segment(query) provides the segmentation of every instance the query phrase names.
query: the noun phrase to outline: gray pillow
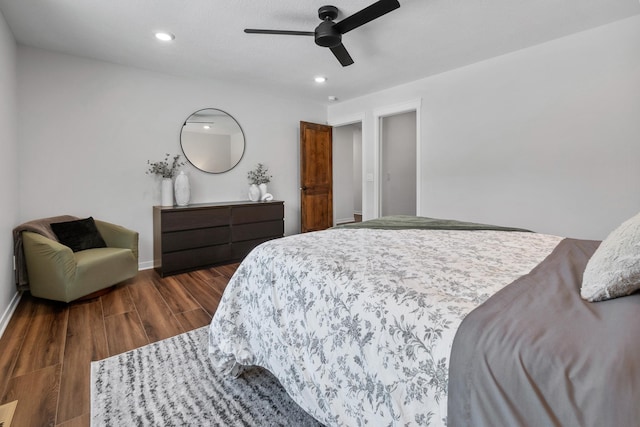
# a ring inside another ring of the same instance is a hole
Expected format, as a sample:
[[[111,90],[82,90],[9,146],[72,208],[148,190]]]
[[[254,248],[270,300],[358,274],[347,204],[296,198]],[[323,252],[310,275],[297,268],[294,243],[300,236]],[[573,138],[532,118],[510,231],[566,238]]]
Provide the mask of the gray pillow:
[[[640,213],[621,224],[621,225],[610,233],[595,252],[585,268],[581,290],[581,295],[583,299],[593,302],[606,300],[629,295],[640,289]]]

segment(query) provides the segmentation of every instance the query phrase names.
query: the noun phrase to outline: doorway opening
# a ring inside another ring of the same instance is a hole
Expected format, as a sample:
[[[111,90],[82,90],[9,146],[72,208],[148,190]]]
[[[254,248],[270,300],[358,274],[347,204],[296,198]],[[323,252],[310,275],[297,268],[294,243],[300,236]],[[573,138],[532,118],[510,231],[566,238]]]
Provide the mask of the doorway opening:
[[[362,121],[333,127],[333,191],[334,225],[356,222],[362,221],[362,211],[363,177],[362,166]]]
[[[420,215],[421,209],[421,134],[420,130],[421,104],[421,99],[383,108],[374,111],[375,124],[374,131],[375,157],[374,162],[375,166],[373,202],[376,217],[392,215]]]
[[[381,153],[380,162],[381,173],[380,190],[380,212],[382,216],[397,215],[415,215],[417,210],[416,201],[416,111],[411,111],[380,118],[380,149]]]

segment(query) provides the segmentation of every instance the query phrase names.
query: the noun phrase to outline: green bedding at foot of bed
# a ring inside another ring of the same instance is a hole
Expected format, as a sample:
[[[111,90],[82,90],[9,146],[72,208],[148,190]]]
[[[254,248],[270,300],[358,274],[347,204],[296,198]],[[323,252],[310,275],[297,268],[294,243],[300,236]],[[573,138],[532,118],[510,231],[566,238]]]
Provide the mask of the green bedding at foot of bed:
[[[430,229],[453,230],[488,230],[505,231],[532,232],[529,230],[519,228],[499,226],[443,219],[403,215],[392,215],[356,223],[351,223],[339,225],[333,228],[360,228],[383,229],[395,230],[404,229]]]

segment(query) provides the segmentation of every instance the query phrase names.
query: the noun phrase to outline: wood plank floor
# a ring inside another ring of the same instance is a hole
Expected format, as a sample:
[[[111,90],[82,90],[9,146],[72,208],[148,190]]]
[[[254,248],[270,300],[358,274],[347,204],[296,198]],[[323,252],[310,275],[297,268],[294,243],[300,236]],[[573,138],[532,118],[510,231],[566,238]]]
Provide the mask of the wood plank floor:
[[[122,283],[100,297],[67,304],[38,299],[24,294],[0,341],[0,404],[19,400],[11,426],[30,427],[56,426],[71,427],[90,426],[90,362],[108,357],[146,345],[209,324],[227,283],[239,264],[229,265],[162,278],[153,270],[140,271],[135,278]]]

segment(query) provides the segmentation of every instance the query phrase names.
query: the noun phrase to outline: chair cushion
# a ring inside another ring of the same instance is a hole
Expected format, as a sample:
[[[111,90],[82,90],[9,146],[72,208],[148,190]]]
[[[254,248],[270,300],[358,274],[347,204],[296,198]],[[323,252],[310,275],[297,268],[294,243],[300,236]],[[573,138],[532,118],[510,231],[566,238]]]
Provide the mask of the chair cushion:
[[[92,217],[73,221],[54,223],[50,224],[51,228],[61,244],[69,247],[75,252],[93,248],[103,248],[107,246],[99,232]]]
[[[85,295],[118,283],[133,277],[138,273],[138,264],[133,252],[129,249],[107,247],[90,249],[74,253],[77,268],[75,272],[73,281],[67,284],[66,288],[66,292],[68,300],[73,300]]]

